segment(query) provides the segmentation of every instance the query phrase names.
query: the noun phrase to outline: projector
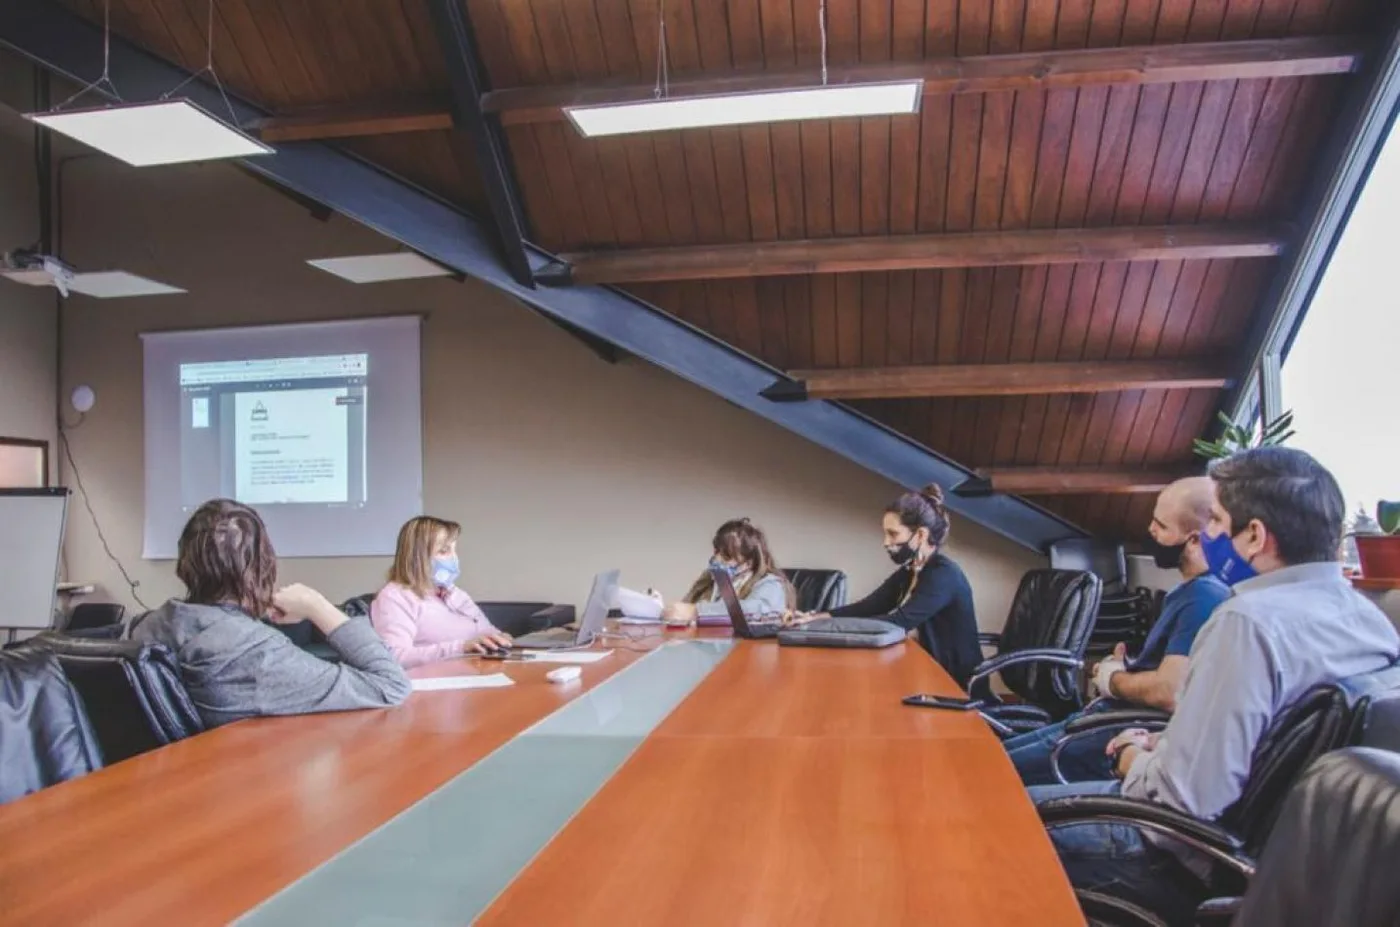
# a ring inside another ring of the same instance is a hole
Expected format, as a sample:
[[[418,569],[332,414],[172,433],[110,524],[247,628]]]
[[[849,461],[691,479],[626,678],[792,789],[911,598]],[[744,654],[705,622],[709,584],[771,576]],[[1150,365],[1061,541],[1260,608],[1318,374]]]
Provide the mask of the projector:
[[[65,297],[69,295],[69,289],[74,277],[74,270],[58,258],[40,253],[35,249],[17,249],[0,257],[0,275],[16,282],[34,286],[54,286]]]

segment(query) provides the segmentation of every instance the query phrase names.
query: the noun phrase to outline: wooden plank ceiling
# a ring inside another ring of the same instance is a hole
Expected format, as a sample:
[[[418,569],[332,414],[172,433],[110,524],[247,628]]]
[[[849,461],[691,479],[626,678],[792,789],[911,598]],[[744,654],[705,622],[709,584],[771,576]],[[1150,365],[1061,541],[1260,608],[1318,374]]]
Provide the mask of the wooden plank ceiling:
[[[834,76],[931,61],[921,114],[582,139],[557,106],[562,98],[635,99],[656,77],[658,0],[467,0],[533,241],[572,258],[580,279],[611,281],[783,370],[809,371],[814,383],[893,383],[890,391],[844,393],[863,412],[967,466],[998,472],[1046,507],[1101,535],[1133,537],[1143,534],[1152,504],[1150,489],[1192,461],[1190,441],[1205,431],[1220,400],[1220,384],[1240,373],[1240,344],[1289,245],[1358,54],[1384,0],[829,0],[829,59]],[[214,57],[221,77],[236,91],[286,117],[266,127],[268,138],[328,137],[458,204],[480,210],[485,198],[469,145],[447,112],[448,79],[425,0],[218,0]],[[743,84],[816,80],[821,53],[817,0],[665,0],[672,90],[713,91],[719,78]],[[204,64],[205,0],[112,0],[114,31],[185,67]],[[988,388],[949,393],[938,366]],[[992,364],[1039,392],[1009,393]],[[64,1],[100,21],[103,0]],[[1071,370],[1084,371],[1082,392],[1060,381]]]

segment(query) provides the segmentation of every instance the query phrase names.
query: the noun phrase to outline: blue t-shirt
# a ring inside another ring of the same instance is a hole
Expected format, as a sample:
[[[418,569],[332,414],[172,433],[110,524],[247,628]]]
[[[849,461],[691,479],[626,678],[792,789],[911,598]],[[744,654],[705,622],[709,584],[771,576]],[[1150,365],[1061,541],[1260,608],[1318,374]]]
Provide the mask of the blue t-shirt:
[[[1127,669],[1134,672],[1156,670],[1167,655],[1188,656],[1197,634],[1218,605],[1231,596],[1231,588],[1212,574],[1203,574],[1178,586],[1165,596],[1160,615],[1150,632],[1139,655],[1129,662]]]

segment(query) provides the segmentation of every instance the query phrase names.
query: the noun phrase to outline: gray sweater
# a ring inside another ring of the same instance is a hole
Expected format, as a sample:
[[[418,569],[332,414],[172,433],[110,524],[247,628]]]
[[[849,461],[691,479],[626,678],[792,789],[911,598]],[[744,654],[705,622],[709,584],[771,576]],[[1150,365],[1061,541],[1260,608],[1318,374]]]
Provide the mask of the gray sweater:
[[[781,615],[788,610],[787,599],[787,587],[780,575],[769,573],[756,582],[748,597],[741,599],[740,604],[746,618],[758,618],[768,616]],[[728,611],[716,588],[711,591],[709,600],[697,603],[697,617],[728,617]]]
[[[131,629],[131,639],[164,644],[176,654],[183,682],[206,725],[212,727],[249,717],[388,707],[403,703],[411,692],[411,684],[368,621],[352,619],[327,636],[327,642],[342,656],[343,664],[324,661],[300,649],[282,632],[235,609],[172,600],[138,620]]]

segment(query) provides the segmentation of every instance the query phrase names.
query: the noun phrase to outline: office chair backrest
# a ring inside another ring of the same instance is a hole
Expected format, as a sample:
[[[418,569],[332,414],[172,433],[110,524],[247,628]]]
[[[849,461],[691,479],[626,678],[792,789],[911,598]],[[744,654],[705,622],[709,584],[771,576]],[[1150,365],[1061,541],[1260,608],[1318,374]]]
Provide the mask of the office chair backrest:
[[[1374,745],[1383,745],[1400,727],[1400,663],[1381,670],[1314,687],[1302,696],[1276,720],[1258,746],[1251,761],[1250,776],[1241,798],[1222,815],[1221,823],[1244,840],[1247,852],[1258,854],[1272,830],[1288,793],[1305,770],[1322,755],[1368,737],[1374,738]]]
[[[1121,592],[1127,586],[1127,566],[1125,550],[1122,544],[1086,538],[1070,538],[1051,543],[1049,550],[1049,564],[1052,569],[1084,571],[1093,573],[1102,580],[1105,595]]]
[[[178,662],[164,645],[132,641],[99,640],[47,633],[26,642],[26,649],[53,655],[81,697],[104,757],[109,765],[203,731],[205,726],[180,679]]]
[[[372,592],[352,597],[341,604],[340,610],[349,617],[368,617],[370,613],[370,608],[376,593]]]
[[[1095,574],[1084,571],[1041,569],[1027,572],[1020,582],[998,644],[998,654],[1037,648],[1062,649],[1082,658],[1093,628],[1101,597],[1102,583]],[[1069,668],[1033,663],[1004,669],[1000,675],[1006,686],[1025,700],[1050,712],[1053,717],[1062,717],[1080,706],[1078,671]]]
[[[783,571],[796,590],[797,610],[803,612],[828,612],[847,603],[848,583],[846,574],[838,570],[791,568]]]
[[[43,788],[102,768],[102,756],[81,700],[53,655],[33,650],[12,649],[0,653],[0,804]]]
[[[114,603],[82,603],[72,608],[65,630],[70,631],[104,628],[120,624],[124,615],[124,606]]]
[[[1395,862],[1400,856],[1400,754],[1369,748],[1345,748],[1322,757],[1309,768],[1289,794],[1233,923],[1234,927],[1389,927],[1400,922],[1400,882],[1394,875]]]

